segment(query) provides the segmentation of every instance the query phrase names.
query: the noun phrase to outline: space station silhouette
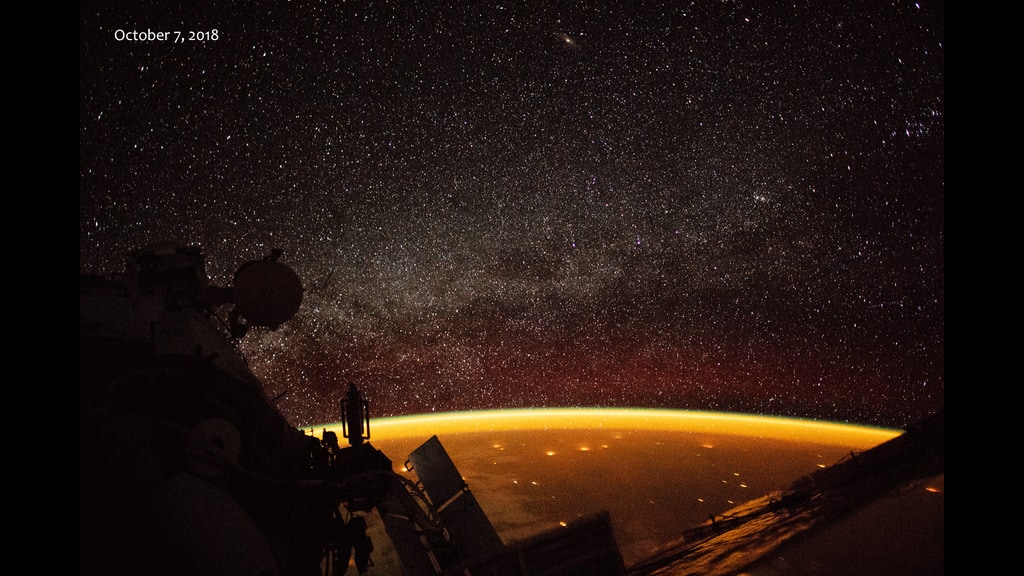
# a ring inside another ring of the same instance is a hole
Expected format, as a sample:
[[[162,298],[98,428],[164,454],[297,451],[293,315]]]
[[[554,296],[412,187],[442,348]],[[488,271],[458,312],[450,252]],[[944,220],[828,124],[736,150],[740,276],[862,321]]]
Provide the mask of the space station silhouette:
[[[391,459],[371,444],[370,404],[353,381],[338,406],[347,446],[331,431],[318,438],[289,424],[236,347],[252,327],[275,329],[294,317],[302,302],[304,289],[298,275],[280,260],[281,250],[239,266],[229,287],[210,286],[201,249],[166,241],[128,253],[123,273],[80,276],[80,573],[85,575],[222,576],[339,576],[353,563],[360,575],[373,567],[373,543],[367,535],[367,515],[378,514],[408,576],[487,575],[502,576],[576,575],[617,576],[647,574],[684,560],[693,548],[685,545],[626,570],[607,511],[519,542],[504,543],[435,434],[407,456],[404,465],[417,479],[396,473]],[[873,466],[910,475],[942,469],[941,418],[937,437],[932,425],[915,444],[894,446],[877,457],[859,457],[856,464],[813,477],[768,504],[763,513],[814,509],[812,503],[834,487],[845,489],[843,502],[854,502],[855,481],[876,478]],[[711,518],[710,526],[691,530],[690,541],[705,541],[744,523],[742,518]]]
[[[353,382],[339,405],[347,447],[331,432],[317,438],[289,424],[235,346],[253,326],[275,329],[292,318],[302,304],[303,284],[292,269],[279,261],[281,250],[237,268],[231,287],[210,286],[201,249],[169,242],[149,245],[128,255],[124,272],[108,276],[80,275],[80,573],[100,575],[212,575],[310,576],[345,574],[353,557],[359,574],[371,567],[373,546],[366,533],[366,514],[378,513],[408,575],[479,574],[487,567],[503,566],[500,574],[574,573],[620,575],[625,570],[606,515],[600,515],[517,546],[505,546],[436,435],[409,454],[404,466],[418,477],[418,482],[394,472],[391,459],[370,444],[370,406]],[[539,572],[524,565],[532,558],[545,567]]]

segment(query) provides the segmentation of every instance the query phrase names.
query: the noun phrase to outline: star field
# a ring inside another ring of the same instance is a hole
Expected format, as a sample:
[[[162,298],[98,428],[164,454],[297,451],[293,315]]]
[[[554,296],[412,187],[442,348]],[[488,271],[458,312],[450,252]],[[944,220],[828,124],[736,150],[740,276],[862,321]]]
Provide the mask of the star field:
[[[245,4],[213,2],[187,9],[158,2],[83,2],[80,14],[80,265],[83,272],[120,272],[126,252],[163,239],[203,247],[212,284],[227,285],[236,267],[280,247],[306,287],[297,317],[276,330],[250,333],[239,346],[283,413],[297,426],[338,421],[338,402],[352,380],[369,396],[373,416],[470,409],[543,406],[635,406],[737,411],[902,426],[944,405],[944,19],[942,3],[897,1],[859,6],[835,2],[540,2],[446,3],[293,1]],[[119,31],[216,31],[216,40],[175,42],[117,40]]]

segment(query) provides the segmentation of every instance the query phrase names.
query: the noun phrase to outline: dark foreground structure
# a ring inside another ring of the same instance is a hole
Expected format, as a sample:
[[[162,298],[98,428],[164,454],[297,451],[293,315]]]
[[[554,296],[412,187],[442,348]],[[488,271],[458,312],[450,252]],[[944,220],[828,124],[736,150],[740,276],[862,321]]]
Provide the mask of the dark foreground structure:
[[[164,242],[128,254],[124,271],[107,276],[81,275],[80,282],[80,574],[110,576],[312,576],[344,574],[353,562],[360,574],[371,569],[373,545],[366,535],[366,514],[379,513],[409,576],[458,574],[527,575],[580,574],[618,576],[626,573],[606,513],[512,546],[505,546],[435,435],[407,457],[406,467],[416,473],[417,482],[395,473],[390,459],[370,444],[370,407],[353,382],[339,408],[348,445],[342,448],[333,432],[316,439],[287,423],[236,347],[252,327],[275,329],[292,318],[302,304],[303,286],[295,272],[279,261],[280,251],[240,266],[230,287],[209,286],[203,253],[197,248]]]
[[[371,571],[373,546],[366,534],[366,514],[378,513],[408,576],[558,576],[725,575],[750,570],[781,545],[835,523],[885,495],[944,471],[944,412],[924,420],[891,441],[800,479],[790,487],[720,514],[626,570],[606,512],[516,543],[504,544],[435,435],[404,460],[417,481],[395,473],[389,457],[370,445],[370,407],[353,382],[339,408],[346,446],[330,431],[317,439],[288,424],[236,347],[252,327],[275,329],[296,314],[304,297],[301,280],[274,252],[262,260],[244,263],[226,288],[208,285],[204,256],[198,248],[169,243],[149,246],[127,255],[125,271],[107,276],[81,275],[80,284],[80,574],[111,576],[316,576],[345,574],[353,563],[357,572]]]

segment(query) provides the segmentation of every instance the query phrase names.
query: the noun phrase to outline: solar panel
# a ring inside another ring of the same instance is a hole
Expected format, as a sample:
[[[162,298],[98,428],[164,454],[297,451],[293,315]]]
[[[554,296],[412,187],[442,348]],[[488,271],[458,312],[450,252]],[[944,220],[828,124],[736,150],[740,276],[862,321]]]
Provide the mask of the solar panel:
[[[467,489],[467,484],[435,434],[409,455],[407,464],[412,463],[411,468],[416,474],[424,490],[428,494],[435,506],[440,507],[449,500],[462,491]]]
[[[411,464],[411,469],[415,472],[424,491],[437,509],[439,517],[450,536],[457,557],[464,559],[483,554],[490,554],[503,550],[503,543],[443,446],[435,434],[410,455],[407,464]]]
[[[503,543],[473,494],[467,491],[453,500],[444,508],[440,510],[439,515],[451,537],[451,541],[459,558],[471,558],[475,556],[500,552],[504,549]]]

